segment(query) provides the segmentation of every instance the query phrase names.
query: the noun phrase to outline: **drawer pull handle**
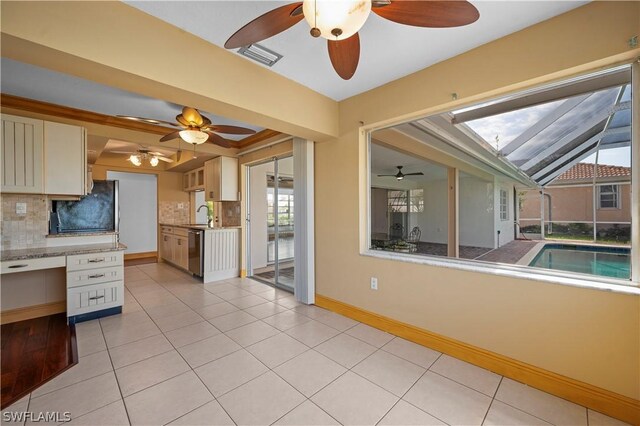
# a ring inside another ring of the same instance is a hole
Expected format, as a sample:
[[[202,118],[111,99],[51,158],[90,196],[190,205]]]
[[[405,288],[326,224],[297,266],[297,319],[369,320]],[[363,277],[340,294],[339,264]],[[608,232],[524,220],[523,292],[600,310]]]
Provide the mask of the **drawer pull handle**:
[[[96,263],[103,262],[106,260],[103,258],[99,258],[95,259],[91,259],[87,261],[90,263]]]
[[[89,298],[89,300],[95,300],[102,299],[106,296],[102,295],[100,296],[94,296]]]
[[[89,275],[88,278],[100,278],[105,276],[105,274],[103,273],[101,274],[99,274]]]
[[[15,265],[12,265],[7,268],[11,269],[14,269],[27,267],[30,265],[26,264],[19,264]]]

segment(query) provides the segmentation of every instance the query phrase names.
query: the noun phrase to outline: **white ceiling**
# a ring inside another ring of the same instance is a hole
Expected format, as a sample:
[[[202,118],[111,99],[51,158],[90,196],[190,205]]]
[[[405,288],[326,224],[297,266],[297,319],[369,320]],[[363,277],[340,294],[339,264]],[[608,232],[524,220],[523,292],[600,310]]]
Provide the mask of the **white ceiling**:
[[[303,20],[288,30],[262,42],[264,46],[285,56],[272,67],[273,71],[293,80],[336,100],[341,100],[382,85],[489,42],[580,6],[589,1],[472,1],[480,13],[479,21],[465,27],[441,29],[418,28],[394,23],[372,13],[360,32],[361,46],[360,63],[354,77],[348,81],[342,80],[334,71],[329,61],[325,39],[315,39],[310,36],[308,24]],[[223,46],[225,41],[237,30],[256,17],[274,8],[291,2],[273,1],[125,1],[130,5],[219,46]]]
[[[175,122],[175,116],[181,113],[182,106],[156,99],[150,98],[65,74],[5,58],[1,58],[1,92],[7,94],[80,109],[112,116],[119,115],[139,116]],[[241,126],[260,131],[262,128],[211,114],[207,112],[201,111],[214,123]],[[247,137],[246,135],[232,135],[222,134],[226,139],[237,140]]]
[[[371,172],[373,175],[384,174],[396,174],[398,171],[397,166],[403,166],[403,173],[423,172],[424,176],[407,176],[404,180],[421,181],[447,179],[447,169],[443,167],[426,161],[420,158],[415,157],[396,150],[391,149],[375,143],[371,143]]]

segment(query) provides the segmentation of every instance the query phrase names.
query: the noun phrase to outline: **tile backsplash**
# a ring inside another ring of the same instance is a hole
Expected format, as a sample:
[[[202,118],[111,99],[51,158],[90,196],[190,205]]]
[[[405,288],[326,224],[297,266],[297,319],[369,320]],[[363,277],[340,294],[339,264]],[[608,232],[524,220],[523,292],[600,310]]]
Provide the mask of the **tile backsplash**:
[[[158,214],[159,218],[159,223],[170,224],[184,224],[190,222],[190,202],[163,201],[159,201],[159,210]]]
[[[35,247],[41,247],[45,245],[45,238],[48,233],[48,221],[49,201],[47,195],[7,194],[2,194],[1,201],[2,207],[0,221],[1,237],[0,235],[2,249],[21,249]],[[26,206],[26,213],[16,213],[18,203],[24,203]]]
[[[241,208],[241,201],[227,201],[220,203],[220,208],[219,212],[221,221],[221,226],[225,227],[228,226],[240,226]]]

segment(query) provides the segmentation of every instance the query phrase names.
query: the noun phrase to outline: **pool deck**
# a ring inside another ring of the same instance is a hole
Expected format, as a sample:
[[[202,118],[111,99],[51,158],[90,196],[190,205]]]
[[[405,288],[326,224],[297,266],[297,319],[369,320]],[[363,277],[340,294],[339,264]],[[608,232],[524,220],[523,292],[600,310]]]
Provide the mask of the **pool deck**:
[[[476,260],[509,264],[522,264],[527,265],[539,251],[548,241],[532,240],[514,240],[501,247],[493,250],[474,259]]]

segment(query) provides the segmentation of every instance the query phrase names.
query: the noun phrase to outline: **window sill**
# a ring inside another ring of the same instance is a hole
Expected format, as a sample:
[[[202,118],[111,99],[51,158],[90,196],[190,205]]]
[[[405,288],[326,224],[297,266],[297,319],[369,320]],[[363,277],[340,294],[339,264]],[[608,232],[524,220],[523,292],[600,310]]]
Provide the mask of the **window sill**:
[[[420,256],[408,254],[367,249],[360,254],[365,256],[398,261],[453,269],[529,280],[534,281],[614,292],[616,293],[640,295],[640,288],[637,284],[630,281],[610,278],[582,276],[558,271],[549,272],[524,266],[491,263],[461,259],[444,258]]]

